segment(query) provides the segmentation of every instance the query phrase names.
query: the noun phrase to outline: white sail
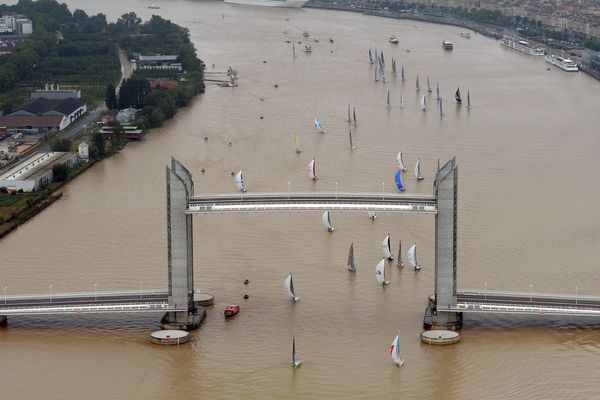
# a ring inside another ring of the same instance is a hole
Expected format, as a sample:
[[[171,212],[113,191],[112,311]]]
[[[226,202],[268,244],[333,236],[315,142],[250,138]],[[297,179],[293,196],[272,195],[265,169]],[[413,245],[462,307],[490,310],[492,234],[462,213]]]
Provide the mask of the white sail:
[[[348,122],[350,123],[352,122],[351,118],[350,109],[350,104],[348,104],[347,114]]]
[[[296,345],[295,332],[293,336],[292,349],[292,359],[291,363],[292,367],[296,368],[300,366],[301,365],[301,361],[296,359]]]
[[[405,107],[404,102],[403,95],[403,91],[401,91],[400,100],[400,107],[403,108]]]
[[[287,295],[295,302],[298,301],[299,297],[295,295],[294,288],[292,273],[291,272],[284,282],[284,290]]]
[[[388,234],[384,239],[382,242],[381,246],[385,257],[389,260],[393,260],[393,256],[391,252],[390,235]]]
[[[376,277],[378,284],[385,285],[389,283],[385,278],[385,259],[383,259],[377,264],[376,269]]]
[[[368,216],[373,220],[375,220],[377,217],[376,213],[373,211],[368,211]]]
[[[390,352],[392,360],[396,366],[401,366],[405,363],[404,362],[400,357],[400,338],[399,334],[398,334],[392,343],[392,344],[390,348]]]
[[[422,95],[424,96],[421,99],[421,107],[422,111],[427,111],[427,102],[426,95]]]
[[[318,178],[316,174],[316,163],[314,157],[309,164],[309,175],[312,180],[317,180]]]
[[[322,215],[322,220],[324,225],[328,230],[329,232],[333,232],[334,230],[334,229],[331,224],[329,211],[324,211]]]
[[[416,91],[420,91],[419,76],[417,73],[416,82]]]
[[[404,164],[403,163],[403,158],[401,150],[397,155],[396,160],[396,162],[401,170],[404,171],[406,171],[406,168]]]
[[[354,272],[356,272],[356,268],[354,258],[353,244],[352,242],[349,249],[347,265],[349,271]]]
[[[418,181],[423,180],[424,178],[421,173],[421,165],[420,158],[419,158],[415,166],[415,176]]]
[[[236,174],[235,178],[235,182],[238,188],[242,193],[246,192],[246,190],[243,179],[242,171],[241,170]]]
[[[408,257],[409,261],[414,268],[417,268],[418,265],[416,255],[416,243],[409,248],[408,253]]]

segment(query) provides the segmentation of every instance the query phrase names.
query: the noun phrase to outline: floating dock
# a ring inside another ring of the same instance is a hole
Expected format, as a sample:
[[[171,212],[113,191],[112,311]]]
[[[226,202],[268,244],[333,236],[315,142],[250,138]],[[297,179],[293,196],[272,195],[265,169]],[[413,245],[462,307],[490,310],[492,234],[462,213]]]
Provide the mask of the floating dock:
[[[446,330],[427,330],[422,332],[421,337],[421,341],[428,344],[435,345],[447,345],[457,343],[460,341],[460,336],[458,332]]]
[[[150,340],[152,343],[166,345],[177,345],[185,343],[189,341],[189,332],[184,331],[180,330],[162,330],[154,332],[150,335]]]

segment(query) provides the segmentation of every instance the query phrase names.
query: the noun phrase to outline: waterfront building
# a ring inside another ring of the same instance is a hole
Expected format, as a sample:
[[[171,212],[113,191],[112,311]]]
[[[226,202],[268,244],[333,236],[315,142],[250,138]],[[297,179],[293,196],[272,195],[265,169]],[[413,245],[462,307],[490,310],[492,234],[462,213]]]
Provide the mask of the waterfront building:
[[[8,116],[65,116],[68,122],[67,125],[71,123],[83,115],[87,110],[87,106],[85,102],[82,98],[70,97],[62,99],[50,99],[42,97],[38,97],[20,106],[17,110]]]
[[[70,168],[74,166],[78,163],[78,158],[77,153],[71,152],[50,152],[48,153],[38,153],[29,157],[0,175],[0,188],[4,187],[11,191],[16,191],[33,192],[41,189],[53,181],[53,166],[63,164]]]
[[[45,134],[53,132],[61,131],[69,125],[69,119],[63,115],[36,115],[26,114],[27,115],[14,114],[5,116],[0,116],[0,128],[6,131],[7,134],[23,133],[28,135],[41,134]]]
[[[117,121],[122,124],[128,124],[135,121],[137,114],[140,110],[133,108],[127,108],[119,111],[116,117]]]
[[[165,55],[149,56],[139,55],[135,61],[135,68],[142,69],[156,70],[165,69],[173,69],[179,71],[183,71],[183,65],[178,61],[179,55]]]

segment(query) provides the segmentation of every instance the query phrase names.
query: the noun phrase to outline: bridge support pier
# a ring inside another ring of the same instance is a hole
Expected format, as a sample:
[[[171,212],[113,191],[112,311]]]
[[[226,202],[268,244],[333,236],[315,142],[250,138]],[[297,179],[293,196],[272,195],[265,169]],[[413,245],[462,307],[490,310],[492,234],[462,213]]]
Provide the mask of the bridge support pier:
[[[0,315],[0,327],[2,326],[6,326],[7,324],[7,316],[3,315]]]
[[[462,327],[462,313],[456,312],[437,312],[437,305],[441,304],[450,308],[457,305],[457,167],[454,157],[438,170],[434,184],[434,192],[437,204],[437,213],[435,219],[435,293],[429,300],[424,319],[424,329],[436,329],[457,330]]]

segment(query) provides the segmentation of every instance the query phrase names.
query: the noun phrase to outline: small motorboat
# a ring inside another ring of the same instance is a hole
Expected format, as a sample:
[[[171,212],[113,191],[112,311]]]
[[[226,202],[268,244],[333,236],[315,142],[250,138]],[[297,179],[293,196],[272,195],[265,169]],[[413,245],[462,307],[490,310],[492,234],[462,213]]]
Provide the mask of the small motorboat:
[[[312,47],[309,45],[307,43],[304,47],[304,52],[309,53],[313,52],[312,51]]]
[[[239,306],[237,305],[230,305],[226,307],[224,313],[225,317],[232,317],[236,315],[239,311]]]
[[[302,36],[307,38],[307,37],[311,36],[310,35],[308,31],[304,31],[302,35]]]
[[[389,38],[389,42],[393,44],[398,44],[399,42],[398,38],[394,35],[393,35]]]

